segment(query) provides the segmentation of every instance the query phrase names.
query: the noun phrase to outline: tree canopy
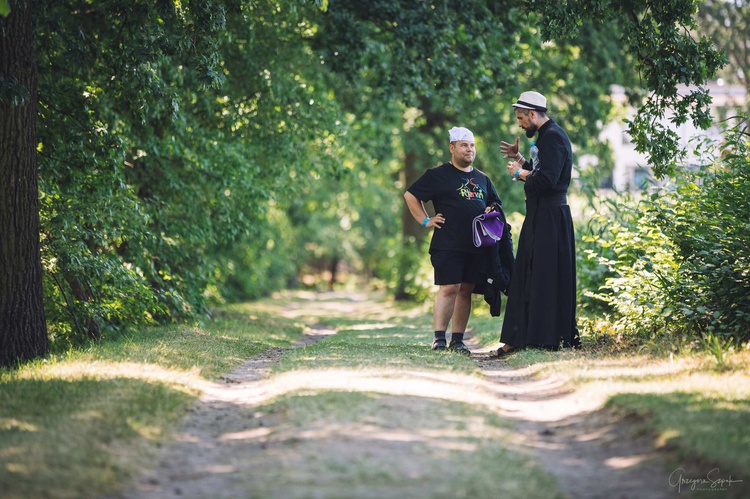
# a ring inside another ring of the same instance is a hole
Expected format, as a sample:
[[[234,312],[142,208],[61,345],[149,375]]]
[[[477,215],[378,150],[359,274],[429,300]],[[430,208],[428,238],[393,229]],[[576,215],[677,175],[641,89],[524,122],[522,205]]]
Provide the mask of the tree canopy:
[[[700,87],[724,61],[707,40],[694,35],[696,4],[690,0],[614,2],[461,1],[406,2],[402,0],[285,2],[271,0],[101,1],[70,0],[37,3],[0,1],[0,48],[9,47],[17,22],[32,35],[36,72],[28,82],[13,79],[13,60],[0,74],[0,103],[7,109],[31,111],[36,139],[23,153],[29,164],[0,156],[0,174],[19,167],[38,183],[8,194],[3,200],[38,200],[39,229],[32,220],[21,223],[25,236],[39,239],[41,256],[26,253],[26,263],[42,260],[45,321],[55,343],[64,344],[113,333],[135,324],[191,319],[210,313],[211,302],[260,296],[293,283],[306,268],[329,266],[339,258],[406,295],[417,277],[413,262],[403,256],[423,237],[402,221],[400,193],[411,178],[447,155],[446,127],[457,123],[472,128],[481,141],[477,167],[492,170],[501,161],[495,144],[516,134],[510,105],[521,91],[532,88],[549,95],[555,117],[568,129],[580,151],[594,146],[599,124],[609,112],[608,91],[612,82],[625,85],[642,110],[631,123],[631,134],[661,173],[669,172],[678,151],[669,131],[656,120],[672,108],[677,123],[688,118],[705,127],[708,97]],[[521,198],[505,176],[497,182],[507,203]],[[2,325],[14,320],[9,289],[3,289]],[[698,86],[689,96],[677,95],[677,84]],[[5,111],[0,119],[10,131],[21,132]],[[17,272],[10,260],[2,259],[3,272]],[[27,328],[9,341],[33,336]],[[0,239],[11,229],[3,224]]]

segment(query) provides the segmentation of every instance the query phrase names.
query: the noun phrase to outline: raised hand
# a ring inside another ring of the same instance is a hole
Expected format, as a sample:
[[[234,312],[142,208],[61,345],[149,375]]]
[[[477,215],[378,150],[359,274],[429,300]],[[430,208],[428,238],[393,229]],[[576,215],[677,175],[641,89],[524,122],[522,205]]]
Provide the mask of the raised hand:
[[[515,144],[508,143],[502,140],[499,147],[501,152],[504,154],[503,159],[510,157],[516,160],[519,153],[519,137],[516,137]]]

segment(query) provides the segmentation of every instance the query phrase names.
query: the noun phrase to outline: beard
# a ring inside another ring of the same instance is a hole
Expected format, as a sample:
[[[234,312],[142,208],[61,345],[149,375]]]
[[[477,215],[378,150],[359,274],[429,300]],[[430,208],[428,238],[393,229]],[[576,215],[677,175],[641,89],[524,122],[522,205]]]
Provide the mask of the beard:
[[[525,131],[527,138],[531,138],[535,135],[538,130],[538,128],[536,125],[532,124]]]

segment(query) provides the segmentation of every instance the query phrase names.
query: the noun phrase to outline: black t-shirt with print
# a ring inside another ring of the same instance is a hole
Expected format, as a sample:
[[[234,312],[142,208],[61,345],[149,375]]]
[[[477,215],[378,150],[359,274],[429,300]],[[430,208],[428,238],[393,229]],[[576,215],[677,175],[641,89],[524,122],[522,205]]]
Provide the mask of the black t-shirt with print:
[[[434,228],[429,252],[437,250],[447,250],[476,253],[480,250],[474,246],[472,235],[472,220],[478,215],[484,212],[485,207],[494,202],[501,203],[494,186],[487,175],[475,168],[468,172],[461,171],[449,162],[428,170],[408,188],[409,192],[423,202],[432,201],[436,213],[440,213],[446,218],[440,229]]]

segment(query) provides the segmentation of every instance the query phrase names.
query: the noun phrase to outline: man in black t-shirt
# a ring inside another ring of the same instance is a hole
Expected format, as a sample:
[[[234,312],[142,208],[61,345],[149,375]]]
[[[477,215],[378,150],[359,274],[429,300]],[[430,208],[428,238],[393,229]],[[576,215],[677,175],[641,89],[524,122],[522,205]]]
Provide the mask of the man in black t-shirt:
[[[455,127],[449,130],[451,161],[435,168],[429,169],[406,190],[404,198],[413,217],[425,227],[434,229],[430,247],[431,262],[434,268],[435,282],[439,287],[434,306],[434,333],[433,350],[446,350],[446,332],[450,322],[452,328],[451,341],[447,348],[466,354],[470,354],[463,341],[463,337],[471,312],[471,297],[474,286],[481,281],[482,257],[481,250],[474,246],[472,235],[472,221],[477,215],[497,209],[501,203],[494,186],[486,174],[472,167],[476,153],[474,137],[471,131],[462,127]],[[424,206],[425,201],[432,201],[436,212],[435,217],[429,217]]]

